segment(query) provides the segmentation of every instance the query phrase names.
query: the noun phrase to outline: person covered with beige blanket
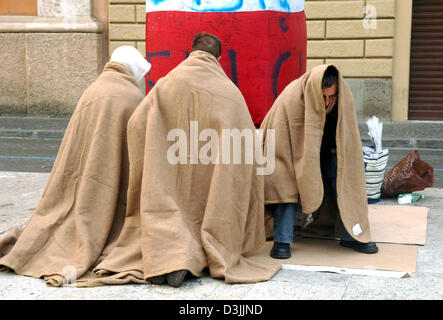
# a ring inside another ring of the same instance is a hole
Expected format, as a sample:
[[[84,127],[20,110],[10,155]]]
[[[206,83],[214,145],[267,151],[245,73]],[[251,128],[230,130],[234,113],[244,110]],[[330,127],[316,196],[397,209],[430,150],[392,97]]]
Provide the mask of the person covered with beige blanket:
[[[290,245],[294,239],[294,225],[297,216],[312,214],[313,220],[304,230],[318,235],[340,237],[340,245],[364,253],[376,253],[379,249],[371,240],[365,184],[363,155],[352,93],[337,68],[332,65],[319,65],[288,85],[276,100],[261,125],[266,142],[266,130],[271,129],[275,130],[275,170],[271,175],[265,176],[265,202],[267,206],[267,237],[273,236],[274,244],[270,252],[271,258],[286,259],[292,255]]]
[[[124,220],[126,208],[126,196],[129,174],[129,164],[126,135],[127,122],[144,96],[140,88],[140,83],[151,67],[137,49],[129,46],[123,46],[116,49],[100,75],[86,90],[81,97],[71,117],[52,170],[41,199],[26,226],[13,228],[0,240],[0,266],[2,270],[13,271],[18,274],[44,279],[48,285],[60,286],[67,282],[82,278],[106,256],[115,244]]]
[[[130,119],[128,126],[128,135],[130,166],[130,179],[128,193],[128,209],[122,233],[113,251],[96,269],[96,273],[115,278],[124,277],[129,274],[134,279],[150,281],[156,284],[167,284],[173,287],[181,286],[186,277],[201,277],[208,268],[212,278],[223,278],[226,283],[248,283],[268,280],[280,269],[280,265],[267,265],[253,261],[254,252],[265,243],[264,212],[264,177],[256,175],[256,164],[224,162],[225,150],[232,155],[233,143],[226,150],[223,132],[236,129],[254,134],[255,128],[242,94],[225,73],[218,61],[221,55],[221,40],[212,34],[202,33],[194,38],[190,55],[164,77],[158,80]]]

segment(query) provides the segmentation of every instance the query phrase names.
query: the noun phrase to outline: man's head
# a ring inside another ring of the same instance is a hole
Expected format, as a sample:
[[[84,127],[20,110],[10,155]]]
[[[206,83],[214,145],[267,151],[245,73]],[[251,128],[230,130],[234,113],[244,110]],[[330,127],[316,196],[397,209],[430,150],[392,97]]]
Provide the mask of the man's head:
[[[326,70],[323,77],[322,82],[322,88],[326,111],[328,114],[332,110],[337,100],[338,70],[333,66],[329,66]]]
[[[203,32],[198,34],[194,37],[192,44],[192,51],[201,50],[209,53],[216,57],[218,59],[220,58],[221,54],[221,50],[222,44],[220,39],[216,36],[209,33]]]

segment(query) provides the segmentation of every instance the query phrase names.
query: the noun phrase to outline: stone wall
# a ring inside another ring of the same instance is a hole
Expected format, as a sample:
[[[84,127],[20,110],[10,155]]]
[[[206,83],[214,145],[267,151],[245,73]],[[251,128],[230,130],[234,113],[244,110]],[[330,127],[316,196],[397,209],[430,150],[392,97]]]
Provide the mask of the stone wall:
[[[62,117],[71,115],[83,91],[93,82],[102,71],[107,58],[103,51],[105,44],[104,25],[91,17],[91,0],[38,0],[38,16],[0,16],[0,115],[27,116],[49,116]]]
[[[0,46],[0,114],[64,116],[70,114],[84,89],[100,74],[104,64],[116,47],[123,45],[132,45],[145,55],[145,0],[39,0],[39,17],[16,17],[0,16],[0,43],[7,44]],[[395,41],[400,31],[396,29],[396,14],[399,1],[410,2],[405,0],[306,0],[305,12],[307,19],[308,41],[307,51],[308,55],[307,68],[324,63],[332,63],[338,66],[348,81],[355,98],[358,118],[363,120],[375,114],[383,120],[390,120],[393,116],[391,110],[396,80],[394,55],[400,54],[401,49],[394,53]],[[104,25],[90,17],[95,3],[106,3],[107,8],[100,15],[107,16]],[[403,109],[408,110],[403,100],[397,103],[397,113],[404,114]],[[72,15],[72,7],[78,10]],[[70,14],[66,16],[66,8]]]
[[[390,120],[391,116],[394,36],[395,32],[395,0],[352,0],[342,1],[330,0],[326,1],[312,0],[306,0],[305,12],[307,18],[308,40],[307,52],[309,69],[318,64],[329,63],[336,65],[347,79],[353,93],[356,103],[357,114],[360,119],[365,119],[373,115],[385,120]]]
[[[122,45],[130,45],[135,47],[146,57],[145,42],[145,21],[146,13],[144,0],[110,0],[109,13],[109,54],[111,54],[114,49]]]
[[[355,0],[339,1],[331,0],[327,1],[307,0],[305,10],[307,19],[308,37],[308,60],[309,66],[325,63],[333,63],[338,65],[346,77],[392,77],[393,42],[395,22],[395,0]],[[376,20],[370,20],[373,13]]]

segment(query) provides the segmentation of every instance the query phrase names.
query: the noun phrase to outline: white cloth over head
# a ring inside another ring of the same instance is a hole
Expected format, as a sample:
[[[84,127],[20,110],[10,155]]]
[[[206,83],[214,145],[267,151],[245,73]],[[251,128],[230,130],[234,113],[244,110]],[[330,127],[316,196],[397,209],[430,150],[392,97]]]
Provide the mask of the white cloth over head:
[[[121,46],[114,50],[111,56],[110,61],[116,62],[124,65],[132,74],[139,83],[149,71],[151,69],[151,65],[136,48],[130,46],[124,45],[126,46]]]

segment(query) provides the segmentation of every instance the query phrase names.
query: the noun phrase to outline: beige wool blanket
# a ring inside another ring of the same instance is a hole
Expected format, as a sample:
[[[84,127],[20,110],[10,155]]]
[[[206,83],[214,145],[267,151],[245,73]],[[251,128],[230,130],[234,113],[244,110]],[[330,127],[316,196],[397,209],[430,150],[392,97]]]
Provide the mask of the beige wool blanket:
[[[130,171],[127,213],[121,234],[112,252],[94,269],[97,279],[87,284],[141,282],[151,277],[183,269],[198,277],[202,275],[205,268],[209,269],[211,277],[224,279],[225,283],[248,283],[268,280],[280,269],[279,265],[268,265],[252,261],[250,256],[265,243],[264,214],[264,178],[255,174],[256,164],[244,164],[202,163],[202,158],[196,159],[191,152],[179,155],[183,163],[171,163],[167,156],[169,150],[175,141],[168,141],[168,134],[180,128],[187,138],[187,149],[191,150],[192,138],[192,121],[196,121],[200,133],[205,129],[213,129],[221,139],[223,129],[255,130],[245,102],[239,90],[226,75],[215,57],[203,51],[196,51],[158,82],[141,103],[129,121],[128,132]],[[197,145],[201,148],[206,142],[200,141]],[[221,140],[215,140],[217,146],[222,144]]]
[[[95,267],[112,249],[115,244],[123,224],[126,208],[126,195],[129,177],[129,164],[126,134],[128,121],[143,97],[135,79],[123,65],[110,61],[95,82],[84,92],[77,105],[68,126],[50,176],[39,204],[25,227],[11,229],[0,241],[0,264],[4,269],[12,270],[18,274],[45,279],[48,285],[60,286],[69,277],[73,281],[88,275],[88,271]]]
[[[365,185],[363,154],[353,98],[350,90],[339,71],[338,90],[338,119],[336,133],[337,157],[337,200],[329,188],[324,188],[320,165],[320,152],[326,116],[324,100],[321,85],[323,77],[328,65],[319,65],[288,85],[278,97],[262,123],[261,127],[264,131],[266,141],[266,129],[275,129],[275,172],[265,177],[265,204],[288,203],[301,203],[304,213],[313,213],[314,221],[309,227],[310,231],[323,235],[336,234],[338,230],[337,217],[340,216],[346,229],[353,238],[361,242],[371,242],[371,237],[368,219],[368,209]],[[272,235],[272,217],[267,214],[267,236]]]

